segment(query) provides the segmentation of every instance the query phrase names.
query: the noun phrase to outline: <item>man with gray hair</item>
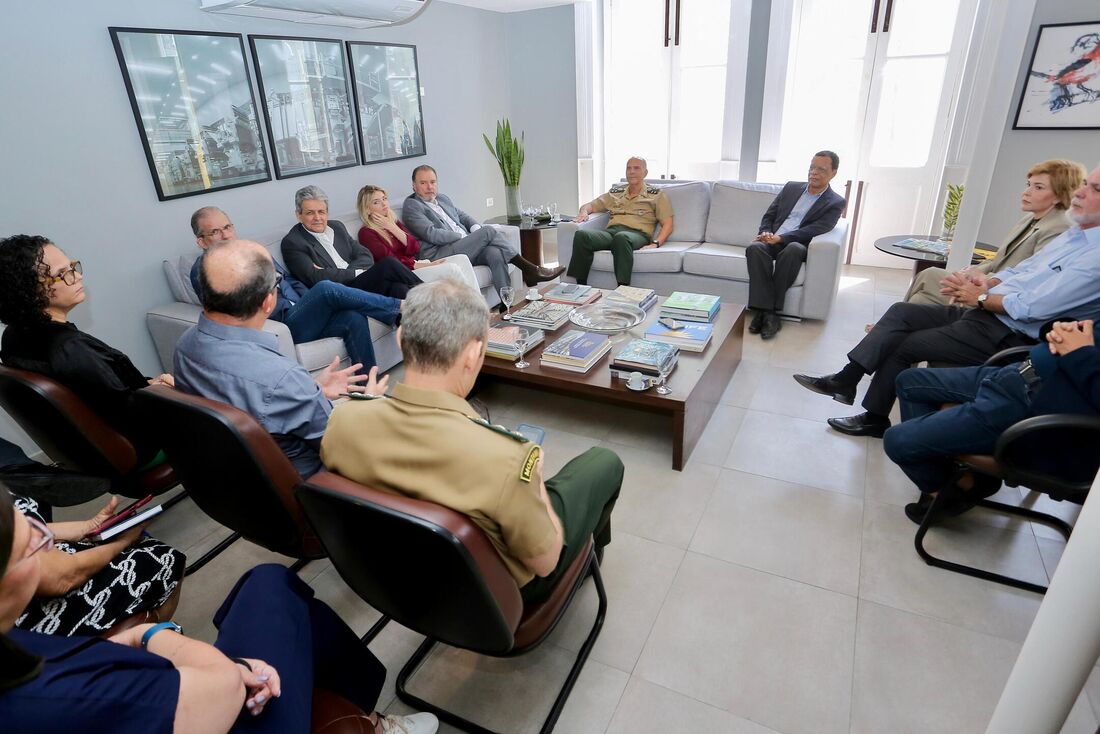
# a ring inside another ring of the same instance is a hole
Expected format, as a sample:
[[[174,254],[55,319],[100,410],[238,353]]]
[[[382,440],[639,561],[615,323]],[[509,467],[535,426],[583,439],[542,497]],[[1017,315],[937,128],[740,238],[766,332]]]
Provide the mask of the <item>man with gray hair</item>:
[[[660,189],[644,183],[648,171],[646,161],[638,156],[627,160],[625,175],[627,184],[616,184],[606,193],[581,207],[575,222],[584,222],[593,213],[610,212],[606,230],[580,229],[574,234],[573,249],[568,274],[579,283],[586,284],[596,250],[611,250],[616,280],[619,285],[629,285],[632,277],[634,250],[660,248],[671,234],[673,225],[673,209],[666,193]]]
[[[299,280],[311,287],[323,281],[332,281],[377,294],[403,299],[411,288],[422,282],[409,268],[395,258],[385,258],[376,263],[368,249],[357,242],[339,220],[328,220],[328,197],[319,187],[311,185],[299,189],[295,195],[296,215],[299,221],[281,241],[281,251],[288,270]]]
[[[334,409],[321,447],[323,462],[331,470],[371,487],[444,505],[469,516],[486,533],[528,602],[545,599],[558,577],[576,557],[590,537],[594,536],[598,558],[610,539],[610,516],[622,484],[624,468],[616,454],[597,446],[572,459],[555,477],[542,481],[543,453],[540,445],[519,434],[481,419],[464,398],[475,383],[485,356],[488,308],[479,296],[461,283],[444,280],[423,285],[410,293],[398,333],[405,360],[405,376],[386,400],[351,401]],[[363,425],[373,426],[369,435],[362,430]]]
[[[271,256],[263,246],[249,240],[214,242],[206,251],[200,270],[204,310],[197,324],[186,331],[177,343],[174,358],[176,389],[229,404],[254,416],[275,439],[304,479],[320,470],[319,443],[332,409],[331,400],[350,391],[382,395],[389,379],[376,380],[377,367],[372,367],[368,375],[357,375],[358,364],[340,370],[337,358],[314,379],[298,362],[279,353],[276,336],[261,329],[277,304],[278,279]]]

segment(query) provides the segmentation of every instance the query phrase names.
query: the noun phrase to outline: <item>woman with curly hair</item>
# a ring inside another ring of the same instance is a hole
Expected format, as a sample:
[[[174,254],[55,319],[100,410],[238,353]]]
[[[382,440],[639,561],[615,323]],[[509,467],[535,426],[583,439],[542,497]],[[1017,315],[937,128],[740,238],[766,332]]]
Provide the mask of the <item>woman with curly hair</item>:
[[[130,401],[133,391],[151,384],[173,385],[172,377],[166,374],[150,379],[144,377],[125,355],[92,336],[81,331],[68,320],[68,313],[85,299],[81,262],[72,260],[45,236],[16,235],[0,240],[0,319],[6,326],[0,345],[0,359],[7,366],[41,373],[67,386],[85,400],[98,415],[132,442],[137,452],[140,466],[156,459],[160,448],[151,443],[131,414]]]

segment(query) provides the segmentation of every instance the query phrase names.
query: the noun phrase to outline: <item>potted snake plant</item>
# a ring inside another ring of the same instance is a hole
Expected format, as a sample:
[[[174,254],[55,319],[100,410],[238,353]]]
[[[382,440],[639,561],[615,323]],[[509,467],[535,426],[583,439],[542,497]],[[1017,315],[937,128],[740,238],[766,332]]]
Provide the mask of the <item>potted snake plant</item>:
[[[519,221],[522,215],[519,187],[524,160],[524,143],[522,131],[518,140],[513,136],[509,120],[506,118],[497,122],[495,143],[483,134],[486,145],[498,163],[504,180],[506,197],[506,209],[508,220]]]

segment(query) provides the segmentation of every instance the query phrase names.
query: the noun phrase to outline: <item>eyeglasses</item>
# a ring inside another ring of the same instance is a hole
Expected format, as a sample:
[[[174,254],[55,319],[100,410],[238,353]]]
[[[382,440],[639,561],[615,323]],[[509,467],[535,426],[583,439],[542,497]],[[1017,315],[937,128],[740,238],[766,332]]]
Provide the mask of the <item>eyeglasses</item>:
[[[275,276],[275,281],[273,286],[271,290],[277,290],[283,279],[283,275],[277,272]]]
[[[61,270],[57,275],[45,277],[47,285],[52,285],[63,281],[66,285],[71,285],[75,284],[77,274],[82,274],[82,265],[80,261],[71,261],[68,268]]]
[[[28,542],[27,549],[24,556],[14,565],[17,565],[41,551],[47,552],[53,548],[55,537],[54,533],[43,523],[35,518],[29,516],[25,516],[32,532],[31,540]]]
[[[201,236],[204,238],[220,238],[223,233],[230,233],[235,231],[235,225],[232,223],[227,223],[224,227],[213,229]]]

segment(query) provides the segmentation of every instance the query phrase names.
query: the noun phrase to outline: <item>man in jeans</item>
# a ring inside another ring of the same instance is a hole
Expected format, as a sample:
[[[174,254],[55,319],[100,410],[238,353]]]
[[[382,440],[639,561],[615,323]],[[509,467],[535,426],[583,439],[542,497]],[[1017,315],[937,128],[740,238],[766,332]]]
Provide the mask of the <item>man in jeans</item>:
[[[277,285],[277,303],[269,318],[287,325],[296,344],[326,337],[343,338],[351,363],[360,363],[364,372],[376,364],[368,318],[373,318],[392,327],[399,318],[402,301],[398,299],[372,293],[330,281],[321,281],[311,288],[297,280],[278,261],[273,262],[280,279]],[[198,209],[191,217],[191,225],[197,244],[204,252],[212,243],[237,239],[235,226],[220,208],[209,206]],[[202,295],[199,271],[203,259],[201,255],[193,265],[190,275],[192,286],[201,301]]]

